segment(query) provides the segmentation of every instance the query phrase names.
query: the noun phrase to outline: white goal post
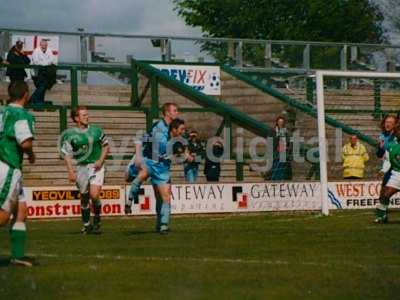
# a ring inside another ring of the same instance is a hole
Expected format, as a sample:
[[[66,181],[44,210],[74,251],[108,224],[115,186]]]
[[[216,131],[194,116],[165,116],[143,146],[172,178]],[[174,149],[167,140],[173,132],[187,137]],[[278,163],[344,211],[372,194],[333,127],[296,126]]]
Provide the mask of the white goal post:
[[[318,134],[320,162],[320,175],[321,193],[322,215],[329,215],[328,183],[327,172],[327,151],[326,147],[327,143],[326,137],[325,118],[324,89],[324,78],[329,77],[363,78],[371,78],[375,79],[379,78],[386,79],[400,79],[400,73],[365,72],[345,71],[320,70],[315,72],[316,80],[317,111],[318,115]]]

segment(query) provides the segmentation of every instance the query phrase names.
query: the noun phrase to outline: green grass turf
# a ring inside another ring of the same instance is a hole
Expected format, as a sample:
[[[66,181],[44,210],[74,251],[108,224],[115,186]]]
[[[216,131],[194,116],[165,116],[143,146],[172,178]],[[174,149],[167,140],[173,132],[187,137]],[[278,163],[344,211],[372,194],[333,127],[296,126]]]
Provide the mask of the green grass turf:
[[[345,211],[324,218],[313,214],[277,214],[174,217],[172,225],[173,232],[166,236],[153,233],[153,218],[103,219],[103,234],[99,236],[81,236],[79,221],[30,221],[29,226],[29,237],[28,252],[36,257],[40,265],[31,269],[18,268],[8,266],[0,267],[0,299],[178,299],[392,299],[400,299],[400,213],[396,212],[391,215],[393,223],[385,225],[372,225],[373,211]],[[0,252],[4,262],[9,248],[8,235],[6,229],[0,229]]]

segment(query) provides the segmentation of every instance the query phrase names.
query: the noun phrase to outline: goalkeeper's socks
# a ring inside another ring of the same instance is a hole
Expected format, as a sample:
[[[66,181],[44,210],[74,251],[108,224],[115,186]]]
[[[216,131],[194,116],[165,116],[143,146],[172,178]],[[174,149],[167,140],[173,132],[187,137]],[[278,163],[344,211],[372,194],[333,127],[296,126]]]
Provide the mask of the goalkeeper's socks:
[[[90,207],[82,207],[81,209],[82,221],[85,226],[90,225]]]
[[[161,208],[161,225],[169,225],[170,221],[171,207],[170,203],[163,202]]]
[[[11,248],[11,257],[12,259],[16,259],[23,258],[25,255],[26,233],[26,227],[25,223],[21,222],[17,222],[12,226],[10,234]]]
[[[156,218],[157,216],[156,223],[156,231],[159,231],[161,226],[161,210],[163,201],[161,197],[156,197]]]
[[[135,203],[138,203],[139,199],[140,183],[141,185],[139,178],[137,177],[132,181],[128,197],[132,204],[132,201],[135,201]]]

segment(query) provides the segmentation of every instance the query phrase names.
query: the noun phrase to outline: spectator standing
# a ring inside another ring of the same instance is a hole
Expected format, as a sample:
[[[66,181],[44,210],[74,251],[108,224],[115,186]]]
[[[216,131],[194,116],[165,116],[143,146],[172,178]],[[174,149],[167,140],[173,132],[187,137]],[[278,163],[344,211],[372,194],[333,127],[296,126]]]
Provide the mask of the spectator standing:
[[[220,140],[216,140],[212,145],[211,152],[213,153],[208,153],[208,151],[206,151],[206,157],[205,162],[204,173],[208,182],[218,182],[220,177],[221,167],[220,163],[224,152],[224,148],[223,144]]]
[[[369,156],[364,145],[359,142],[357,136],[354,135],[350,137],[350,141],[344,146],[342,150],[343,168],[343,179],[362,179],[364,176],[365,163],[369,160]]]
[[[184,170],[185,178],[186,182],[191,183],[195,183],[198,177],[198,174],[200,162],[204,151],[203,146],[199,138],[198,137],[198,132],[194,130],[189,133],[188,142],[188,152],[191,157],[192,157],[192,161],[191,162],[187,161],[184,163]]]
[[[21,41],[17,41],[15,45],[10,49],[7,55],[7,62],[12,65],[28,65],[30,64],[30,60],[23,50],[23,42]],[[7,67],[6,75],[10,78],[11,84],[16,81],[24,81],[27,76],[25,69],[21,68],[15,68]]]
[[[56,80],[56,71],[55,67],[56,63],[56,59],[50,47],[48,47],[48,42],[45,40],[41,40],[39,47],[35,49],[32,55],[32,64],[35,65],[42,66],[37,70],[35,70],[35,76],[33,76],[33,80],[36,88],[35,92],[32,94],[30,102],[34,105],[42,105],[45,103],[44,101],[46,90],[50,89],[55,84]]]
[[[286,121],[284,117],[280,116],[276,119],[275,126],[274,146],[273,161],[271,179],[276,181],[283,180],[291,180],[292,178],[291,154],[290,145],[290,140],[287,128],[286,127]]]

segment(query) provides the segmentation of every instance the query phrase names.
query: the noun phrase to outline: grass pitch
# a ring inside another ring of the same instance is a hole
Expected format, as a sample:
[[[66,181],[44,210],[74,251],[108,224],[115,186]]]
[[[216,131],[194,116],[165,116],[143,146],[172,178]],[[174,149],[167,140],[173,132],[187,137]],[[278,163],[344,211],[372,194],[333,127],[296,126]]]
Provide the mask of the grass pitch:
[[[6,266],[0,267],[0,299],[10,300],[17,299],[247,299],[400,299],[400,212],[392,213],[390,225],[372,225],[373,211],[347,211],[333,214],[329,217],[319,217],[314,214],[281,214],[173,217],[171,234],[162,236],[153,232],[154,223],[153,218],[103,219],[103,234],[99,236],[83,236],[79,233],[81,226],[80,221],[29,221],[29,235],[28,252],[37,258],[40,265],[30,269]],[[3,227],[0,231],[0,250],[3,262],[9,250],[8,233]]]

